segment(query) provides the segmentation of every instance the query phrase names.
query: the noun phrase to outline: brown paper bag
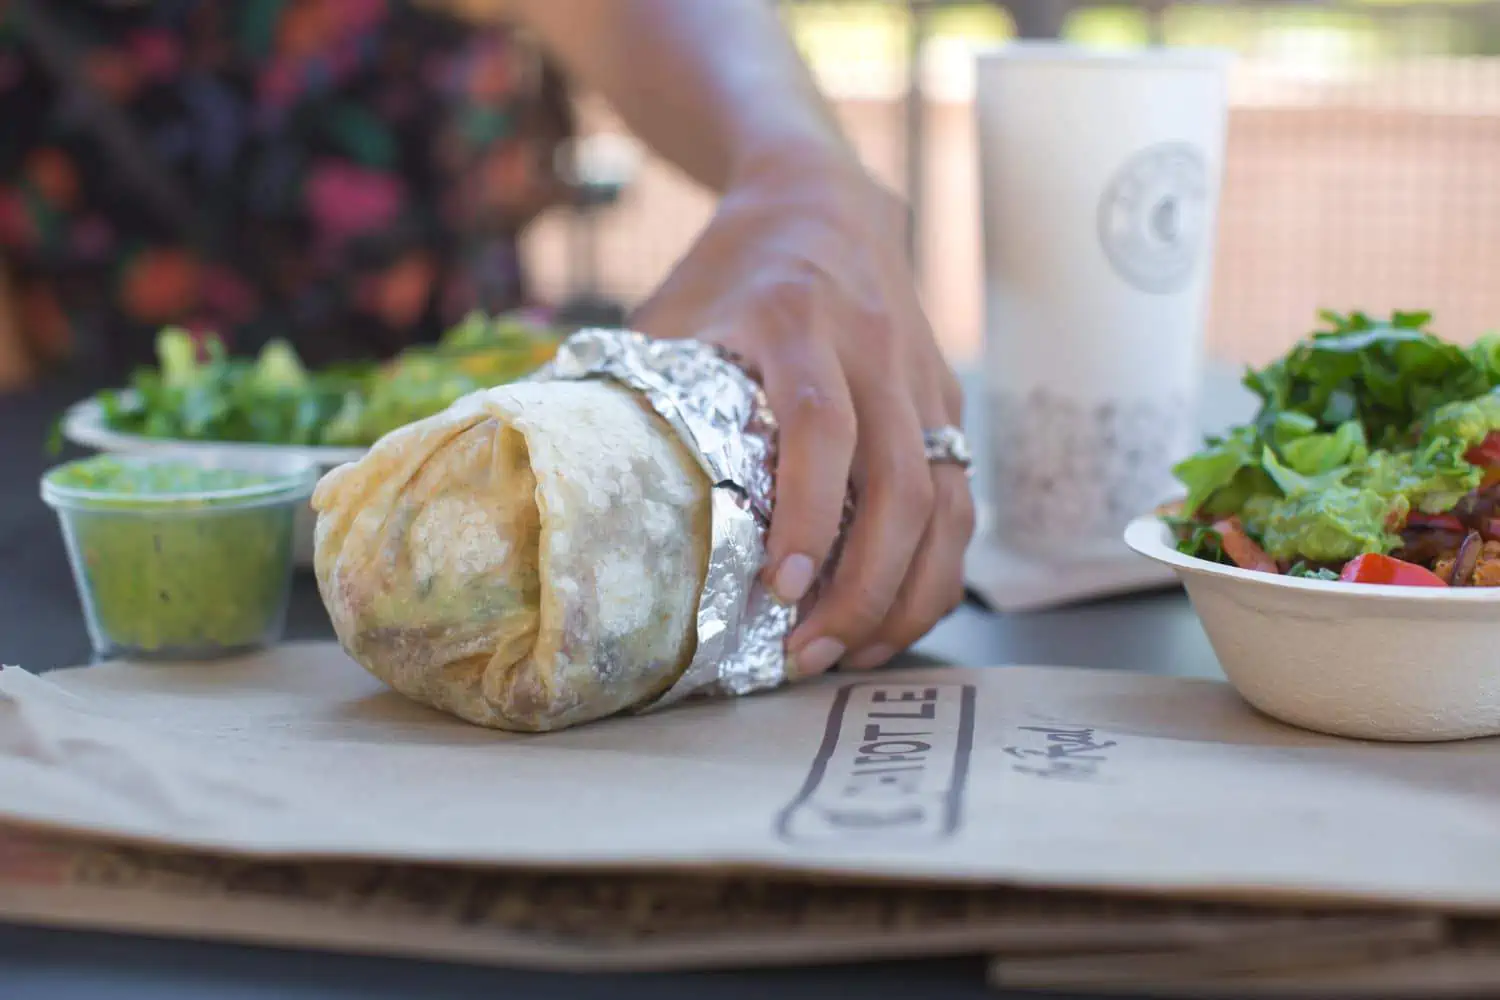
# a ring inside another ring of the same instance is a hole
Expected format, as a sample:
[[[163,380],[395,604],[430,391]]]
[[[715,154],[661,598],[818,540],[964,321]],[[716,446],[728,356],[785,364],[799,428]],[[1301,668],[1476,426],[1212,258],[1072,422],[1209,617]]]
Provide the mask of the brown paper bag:
[[[471,728],[392,695],[328,644],[298,644],[227,664],[169,666],[106,665],[35,677],[10,667],[0,672],[0,818],[0,918],[553,968],[653,969],[970,953],[999,954],[992,974],[1008,984],[1276,996],[1418,984],[1438,996],[1499,983],[1496,924],[1401,912],[1300,912],[1267,904],[1387,904],[1484,912],[1500,910],[1500,858],[1492,847],[1499,803],[1496,742],[1424,747],[1364,745],[1297,732],[1256,715],[1219,683],[1060,669],[922,670],[842,678],[741,701],[704,703],[546,736],[519,737]],[[1170,902],[1168,896],[1255,902],[1256,906]]]
[[[1112,995],[1198,998],[1210,996],[1223,1000],[1267,1000],[1298,997],[1302,1000],[1380,1000],[1492,998],[1500,994],[1500,950],[1450,944],[1437,948],[1422,948],[1409,941],[1392,940],[1387,932],[1375,932],[1365,948],[1351,940],[1347,948],[1318,955],[1311,948],[1301,954],[1302,961],[1290,967],[1274,959],[1262,970],[1250,963],[1265,954],[1264,949],[1246,949],[1227,958],[1220,968],[1189,953],[1165,952],[1126,969],[1110,965],[1110,958],[1088,955],[1036,961],[1001,958],[990,963],[990,982],[999,989],[1040,988],[1049,990],[1107,988]]]
[[[0,830],[0,919],[56,926],[73,926],[553,969],[630,970],[701,968],[970,954],[1045,955],[1132,953],[1144,949],[1221,949],[1242,941],[1264,948],[1272,943],[1363,934],[1428,941],[1442,934],[1443,920],[1400,915],[1339,914],[1121,899],[1003,889],[841,884],[719,876],[558,875],[442,867],[329,862],[283,863],[116,845]]]
[[[736,871],[938,883],[1123,890],[1202,898],[1411,905],[1500,911],[1500,742],[1415,746],[1370,745],[1302,733],[1258,716],[1221,683],[1067,669],[935,669],[846,677],[738,700],[702,703],[541,736],[515,736],[474,728],[404,701],[359,669],[331,644],[300,644],[228,663],[170,666],[107,665],[36,677],[12,667],[0,672],[0,817],[19,824],[148,844],[267,857],[354,859],[572,870]]]
[[[991,979],[996,985],[1012,987],[1140,989],[1154,992],[1184,985],[1200,988],[1207,984],[1240,984],[1252,979],[1259,989],[1274,981],[1301,983],[1397,959],[1428,958],[1448,945],[1446,922],[1433,915],[1413,914],[1402,920],[1373,916],[1364,921],[1349,919],[1320,926],[1310,921],[1295,933],[1241,934],[1233,939],[1195,947],[1155,948],[1144,951],[1037,957],[1019,956],[997,958],[991,965]]]

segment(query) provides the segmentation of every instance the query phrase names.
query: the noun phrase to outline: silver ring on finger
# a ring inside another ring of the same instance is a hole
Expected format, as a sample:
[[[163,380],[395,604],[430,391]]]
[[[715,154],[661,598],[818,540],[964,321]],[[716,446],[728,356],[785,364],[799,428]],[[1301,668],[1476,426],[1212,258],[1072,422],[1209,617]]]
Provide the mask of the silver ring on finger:
[[[937,428],[923,431],[924,456],[929,463],[958,465],[972,476],[972,455],[965,435],[958,426],[947,425]]]

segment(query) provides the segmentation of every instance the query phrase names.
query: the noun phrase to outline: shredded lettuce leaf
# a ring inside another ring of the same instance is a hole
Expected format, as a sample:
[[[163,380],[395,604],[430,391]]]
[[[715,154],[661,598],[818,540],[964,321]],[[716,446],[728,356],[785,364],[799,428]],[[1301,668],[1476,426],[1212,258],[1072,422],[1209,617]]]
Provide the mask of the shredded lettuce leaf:
[[[1390,552],[1400,541],[1388,526],[1404,517],[1409,505],[1403,496],[1388,497],[1369,489],[1341,485],[1284,497],[1261,495],[1249,500],[1242,515],[1246,530],[1259,541],[1268,554],[1279,561],[1339,562],[1367,552]]]
[[[1192,519],[1170,517],[1165,520],[1177,541],[1177,549],[1181,553],[1214,562],[1227,564],[1231,562],[1224,551],[1221,535],[1212,525]]]
[[[1328,328],[1313,334],[1276,363],[1246,376],[1245,385],[1261,397],[1264,406],[1257,424],[1264,427],[1289,410],[1316,419],[1321,429],[1330,430],[1357,418],[1370,441],[1384,446],[1410,432],[1422,416],[1444,403],[1471,399],[1488,391],[1495,384],[1485,350],[1462,348],[1428,333],[1429,313],[1397,313],[1387,320],[1375,320],[1358,311],[1348,316],[1324,313]]]
[[[1469,449],[1500,428],[1500,338],[1487,337],[1468,349],[1441,340],[1426,329],[1431,318],[1425,313],[1397,313],[1383,321],[1358,313],[1347,316],[1324,314],[1325,326],[1273,364],[1247,373],[1244,384],[1262,399],[1255,421],[1208,440],[1200,451],[1178,465],[1174,473],[1188,492],[1177,534],[1182,549],[1207,558],[1222,559],[1208,535],[1192,528],[1232,514],[1240,516],[1248,532],[1280,563],[1298,565],[1336,564],[1364,553],[1388,553],[1400,545],[1399,529],[1409,512],[1445,513],[1481,484],[1483,473],[1463,457]]]
[[[1285,575],[1293,577],[1326,581],[1335,581],[1339,579],[1339,574],[1330,569],[1299,561],[1291,566]]]
[[[269,341],[255,358],[229,358],[217,338],[206,338],[202,350],[186,330],[165,328],[157,336],[158,366],[134,373],[129,392],[103,392],[97,396],[106,424],[115,430],[156,438],[204,441],[241,441],[273,444],[367,446],[390,430],[437,412],[467,393],[522,378],[551,358],[559,339],[556,332],[520,316],[488,317],[476,312],[448,332],[438,344],[411,348],[388,364],[359,363],[313,372],[308,371],[292,347],[283,341]]]
[[[1174,470],[1175,477],[1187,488],[1186,509],[1194,513],[1207,509],[1214,497],[1231,486],[1242,472],[1256,469],[1259,462],[1260,447],[1254,428],[1243,427],[1235,430],[1225,437],[1209,438],[1202,450],[1178,464]]]

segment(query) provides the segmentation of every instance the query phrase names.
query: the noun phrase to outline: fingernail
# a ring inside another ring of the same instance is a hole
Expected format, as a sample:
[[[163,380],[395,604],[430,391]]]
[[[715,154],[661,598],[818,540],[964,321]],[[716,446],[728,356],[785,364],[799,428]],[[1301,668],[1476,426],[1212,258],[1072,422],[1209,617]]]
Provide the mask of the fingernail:
[[[798,678],[806,678],[825,672],[835,664],[845,654],[845,645],[836,639],[821,637],[813,641],[791,656],[791,673]]]
[[[878,667],[886,663],[895,656],[896,652],[894,647],[884,644],[877,644],[861,651],[846,661],[846,666],[851,669],[858,670],[866,670]]]
[[[796,605],[805,597],[813,582],[815,567],[811,558],[802,554],[793,554],[784,559],[777,570],[772,585],[776,598],[782,603],[788,605]]]

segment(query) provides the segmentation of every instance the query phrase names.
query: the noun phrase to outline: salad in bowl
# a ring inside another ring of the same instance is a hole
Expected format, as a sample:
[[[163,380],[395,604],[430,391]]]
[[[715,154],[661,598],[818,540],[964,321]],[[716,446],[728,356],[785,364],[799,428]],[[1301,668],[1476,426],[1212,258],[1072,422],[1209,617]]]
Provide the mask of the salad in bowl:
[[[333,461],[348,461],[391,430],[438,412],[467,393],[524,378],[550,360],[562,338],[560,332],[523,313],[491,317],[476,311],[445,332],[437,343],[410,346],[389,361],[352,363],[310,371],[287,342],[272,339],[255,357],[230,357],[216,337],[196,338],[183,329],[165,328],[157,336],[158,365],[135,371],[127,389],[103,391],[70,410],[61,429],[75,443],[98,447],[153,441],[263,448],[328,449]]]
[[[1245,383],[1262,402],[1254,420],[1212,439],[1175,469],[1186,497],[1129,525],[1125,540],[1137,552],[1172,568],[1181,580],[1227,678],[1244,699],[1267,714],[1299,727],[1346,737],[1406,742],[1500,736],[1500,387],[1500,340],[1491,338],[1463,347],[1432,335],[1426,314],[1398,314],[1385,320],[1356,315],[1327,317],[1327,326],[1269,366],[1248,372]]]
[[[436,343],[411,346],[390,360],[358,362],[310,370],[289,344],[273,339],[254,356],[231,356],[215,336],[196,337],[183,329],[164,328],[156,338],[158,365],[135,371],[127,388],[103,391],[70,407],[59,423],[57,441],[115,454],[168,453],[215,463],[249,460],[307,460],[324,470],[358,459],[372,443],[391,430],[441,411],[467,393],[528,377],[553,357],[563,333],[535,314],[517,313],[495,316],[474,312],[446,331]],[[297,515],[295,556],[298,566],[312,563],[314,516],[305,503]]]
[[[1429,315],[1403,312],[1382,320],[1359,314],[1325,316],[1327,325],[1270,366],[1247,373],[1245,383],[1262,401],[1255,420],[1213,439],[1174,470],[1186,497],[1161,511],[1181,554],[1254,572],[1350,583],[1422,587],[1500,587],[1500,338],[1485,338],[1467,347],[1444,341],[1428,331]]]

